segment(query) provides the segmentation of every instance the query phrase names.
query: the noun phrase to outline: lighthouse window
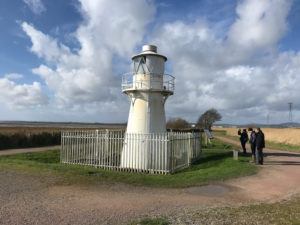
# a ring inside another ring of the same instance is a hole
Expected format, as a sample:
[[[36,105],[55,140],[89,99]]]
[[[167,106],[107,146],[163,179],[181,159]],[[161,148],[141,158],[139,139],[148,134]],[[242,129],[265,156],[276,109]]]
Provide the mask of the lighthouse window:
[[[134,62],[134,71],[136,74],[139,73],[148,73],[149,71],[146,64],[146,57],[144,56],[140,57],[138,57],[134,59],[133,64]]]

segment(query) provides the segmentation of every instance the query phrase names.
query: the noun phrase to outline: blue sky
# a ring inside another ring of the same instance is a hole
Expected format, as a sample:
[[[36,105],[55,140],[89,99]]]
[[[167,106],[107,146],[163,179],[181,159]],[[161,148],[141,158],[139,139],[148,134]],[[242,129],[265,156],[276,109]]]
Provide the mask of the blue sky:
[[[93,122],[123,122],[127,120],[129,105],[126,96],[122,95],[120,87],[121,78],[120,74],[129,71],[131,55],[139,52],[144,43],[155,43],[158,47],[158,51],[169,58],[167,68],[176,78],[176,91],[166,104],[167,117],[182,117],[193,122],[208,108],[215,107],[223,114],[223,122],[236,123],[265,122],[268,114],[272,123],[286,122],[288,118],[288,102],[294,102],[294,120],[300,122],[300,92],[296,86],[300,79],[300,1],[270,0],[211,1],[207,0],[168,0],[164,1],[136,0],[98,0],[72,0],[68,1],[52,0],[1,0],[0,5],[0,104],[0,120],[80,121]]]

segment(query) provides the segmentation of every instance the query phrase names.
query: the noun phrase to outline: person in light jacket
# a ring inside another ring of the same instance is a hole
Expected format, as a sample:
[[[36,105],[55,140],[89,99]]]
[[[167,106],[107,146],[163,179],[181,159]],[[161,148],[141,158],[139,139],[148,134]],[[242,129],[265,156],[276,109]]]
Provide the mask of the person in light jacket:
[[[252,161],[250,161],[254,163],[255,161],[256,144],[256,132],[252,129],[254,128],[250,128],[247,130],[251,132],[250,135],[249,141],[251,149],[252,159]]]
[[[265,148],[265,138],[264,134],[259,127],[258,129],[257,127],[256,139],[255,144],[256,142],[256,164],[258,164],[263,165],[263,148]]]

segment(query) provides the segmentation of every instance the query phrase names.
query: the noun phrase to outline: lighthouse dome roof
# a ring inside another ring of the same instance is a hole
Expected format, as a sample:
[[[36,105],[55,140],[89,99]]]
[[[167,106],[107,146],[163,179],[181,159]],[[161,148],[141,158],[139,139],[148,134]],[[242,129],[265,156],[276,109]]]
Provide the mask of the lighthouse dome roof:
[[[163,55],[157,53],[157,47],[154,45],[144,45],[142,48],[142,52],[138,54],[133,56],[132,59],[133,61],[133,59],[141,56],[152,55],[153,55],[164,58],[165,60],[166,61],[167,61],[167,57]]]

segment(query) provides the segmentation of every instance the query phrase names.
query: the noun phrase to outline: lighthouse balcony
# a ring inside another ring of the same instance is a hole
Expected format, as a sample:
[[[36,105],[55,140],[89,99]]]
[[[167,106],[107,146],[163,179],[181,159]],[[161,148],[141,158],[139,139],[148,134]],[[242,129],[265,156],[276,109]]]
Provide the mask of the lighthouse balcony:
[[[124,92],[139,91],[149,91],[160,92],[171,95],[173,94],[175,86],[175,79],[172,75],[166,74],[144,73],[145,74],[127,73],[122,76],[122,91]]]

